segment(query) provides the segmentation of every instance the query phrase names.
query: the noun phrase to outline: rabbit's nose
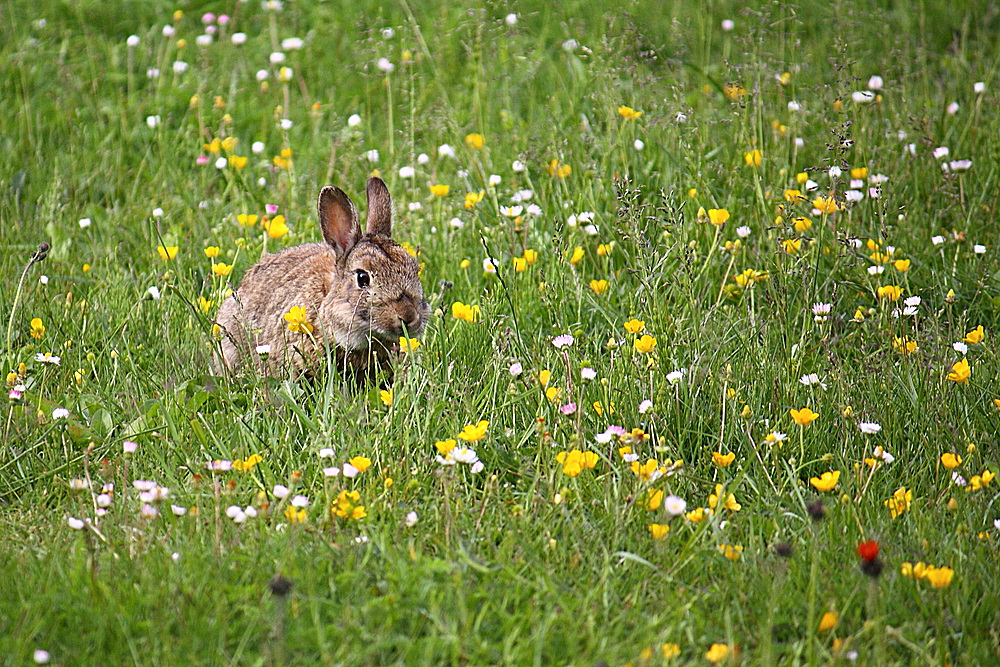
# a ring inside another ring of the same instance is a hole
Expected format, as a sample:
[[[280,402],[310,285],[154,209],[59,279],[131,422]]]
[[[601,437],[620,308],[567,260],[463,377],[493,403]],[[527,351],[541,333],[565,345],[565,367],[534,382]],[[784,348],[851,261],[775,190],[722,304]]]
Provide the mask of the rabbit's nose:
[[[400,326],[403,327],[410,332],[416,331],[420,324],[420,319],[419,314],[416,309],[411,306],[400,312],[398,316]]]

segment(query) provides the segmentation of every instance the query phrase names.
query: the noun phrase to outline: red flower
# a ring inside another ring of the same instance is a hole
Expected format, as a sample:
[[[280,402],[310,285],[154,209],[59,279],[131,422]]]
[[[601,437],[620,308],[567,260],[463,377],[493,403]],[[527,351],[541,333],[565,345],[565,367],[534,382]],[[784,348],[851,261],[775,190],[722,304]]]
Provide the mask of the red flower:
[[[857,552],[862,559],[866,561],[872,561],[877,558],[879,551],[879,546],[878,542],[872,540],[861,543],[857,548]]]

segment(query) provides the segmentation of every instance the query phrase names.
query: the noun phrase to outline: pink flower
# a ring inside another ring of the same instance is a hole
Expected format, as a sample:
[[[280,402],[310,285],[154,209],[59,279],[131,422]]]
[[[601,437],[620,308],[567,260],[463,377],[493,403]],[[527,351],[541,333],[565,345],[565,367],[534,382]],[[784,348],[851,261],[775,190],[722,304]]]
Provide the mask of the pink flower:
[[[577,403],[571,402],[565,405],[564,405],[559,408],[563,415],[571,415],[575,413],[577,409]]]
[[[209,156],[203,155],[199,155],[196,159],[196,164],[200,166],[203,165],[209,164],[210,160]]]
[[[269,204],[265,204],[265,210],[267,215],[273,215],[277,213],[279,209],[279,205]]]
[[[208,12],[202,15],[202,23],[207,25],[216,22],[216,16],[213,12]]]

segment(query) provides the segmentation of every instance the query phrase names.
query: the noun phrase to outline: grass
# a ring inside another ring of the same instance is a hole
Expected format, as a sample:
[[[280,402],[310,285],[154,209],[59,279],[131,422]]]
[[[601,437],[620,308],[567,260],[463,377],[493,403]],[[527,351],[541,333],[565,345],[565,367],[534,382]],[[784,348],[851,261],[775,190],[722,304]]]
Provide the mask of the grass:
[[[1000,658],[997,527],[998,410],[998,154],[996,9],[984,3],[957,9],[948,4],[652,2],[474,3],[288,3],[274,12],[256,2],[37,2],[1,6],[0,263],[7,390],[23,385],[5,412],[0,476],[0,663],[17,665],[47,658],[54,664],[705,664],[707,655],[735,664],[988,664]],[[313,202],[321,186],[335,183],[362,203],[365,178],[375,169],[386,179],[396,204],[395,237],[419,253],[424,288],[435,312],[417,350],[399,358],[390,406],[375,387],[349,392],[332,372],[311,381],[212,375],[213,311],[262,252],[320,239]],[[482,420],[490,427],[473,446],[484,469],[439,465],[435,446]],[[622,425],[639,460],[670,473],[643,479],[601,433]],[[275,204],[291,230],[276,240],[236,215],[262,215]],[[648,507],[656,491],[685,499],[688,513],[715,505],[700,521]],[[877,540],[882,576],[866,576],[856,547]],[[196,44],[208,11],[232,17],[207,46]],[[905,562],[952,568],[950,583],[930,577],[905,576]],[[351,490],[367,516],[343,520],[329,510]],[[287,82],[269,57],[288,36],[305,40],[301,50],[286,49]],[[354,478],[323,474],[360,455],[372,465]],[[144,502],[132,482],[147,479],[169,489],[167,498]],[[574,469],[556,456],[572,449],[595,453],[593,468]],[[796,426],[789,412],[806,406],[820,414],[809,426]],[[836,488],[820,492],[809,480],[839,470]],[[454,302],[479,306],[473,322],[453,317]],[[209,461],[234,461],[246,470],[212,471]],[[940,457],[959,454],[958,484]],[[729,211],[725,226],[708,221],[709,209]],[[953,366],[965,357],[972,372],[963,382]],[[886,500],[910,494],[895,518]],[[290,506],[295,494],[309,498],[304,514]],[[656,339],[645,353],[634,344],[643,333]],[[28,264],[42,242],[51,244],[43,260]],[[558,350],[551,340],[568,332],[574,342]],[[161,259],[157,246],[179,248],[174,259]],[[431,184],[449,184],[448,196],[431,195]],[[46,352],[62,357],[58,366],[36,360]],[[873,460],[878,445],[896,460]],[[650,525],[670,527],[655,540]]]

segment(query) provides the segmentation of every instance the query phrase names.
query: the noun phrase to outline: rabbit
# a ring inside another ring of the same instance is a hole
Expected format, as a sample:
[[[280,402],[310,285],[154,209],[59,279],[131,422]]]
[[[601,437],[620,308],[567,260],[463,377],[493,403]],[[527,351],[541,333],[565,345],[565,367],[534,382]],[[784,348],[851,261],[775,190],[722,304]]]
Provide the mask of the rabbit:
[[[373,380],[380,371],[389,375],[389,356],[398,349],[400,336],[419,337],[431,312],[419,278],[419,262],[392,239],[392,205],[387,186],[376,176],[367,181],[367,231],[362,235],[357,209],[346,193],[337,187],[325,186],[318,197],[318,212],[324,243],[305,244],[267,255],[246,272],[238,289],[223,302],[215,319],[222,332],[221,359],[216,356],[216,370],[221,374],[224,367],[235,373],[253,364],[261,371],[310,374],[331,347],[340,371],[353,375],[356,381]],[[295,306],[304,308],[306,322],[298,326],[285,316]]]

